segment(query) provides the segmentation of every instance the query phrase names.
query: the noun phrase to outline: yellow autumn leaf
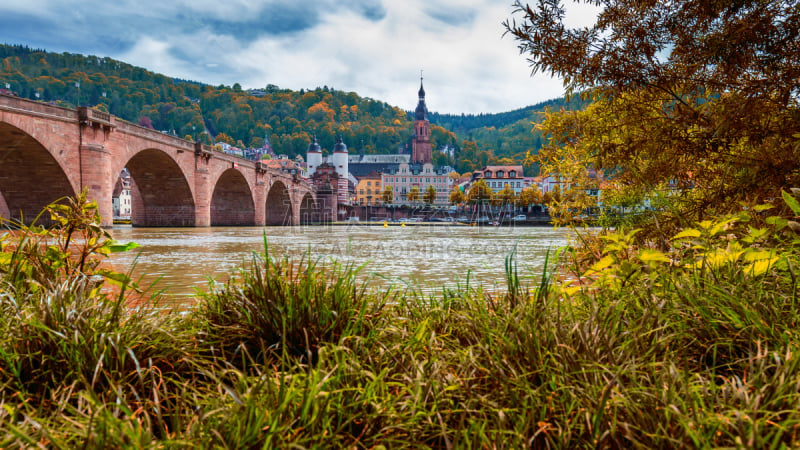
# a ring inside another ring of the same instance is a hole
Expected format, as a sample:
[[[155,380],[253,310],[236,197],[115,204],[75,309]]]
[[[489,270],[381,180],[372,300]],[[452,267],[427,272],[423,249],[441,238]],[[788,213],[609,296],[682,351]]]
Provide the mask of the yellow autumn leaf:
[[[670,259],[660,251],[652,249],[644,249],[640,251],[638,256],[641,261],[645,263],[656,262],[660,262],[669,263]]]
[[[571,287],[566,287],[562,288],[562,293],[566,295],[566,296],[570,296],[576,293],[581,290],[580,286],[569,286]]]
[[[745,254],[744,259],[749,262],[753,262],[770,259],[773,257],[773,252],[767,251],[753,251]]]
[[[591,266],[590,271],[598,272],[612,265],[615,261],[613,257],[609,255],[607,255]]]
[[[753,276],[757,276],[762,275],[771,269],[773,266],[779,259],[777,256],[772,258],[758,260],[746,266],[745,270],[747,274]]]
[[[674,240],[688,238],[696,238],[701,236],[701,232],[699,230],[693,229],[687,229],[679,233],[672,238]]]

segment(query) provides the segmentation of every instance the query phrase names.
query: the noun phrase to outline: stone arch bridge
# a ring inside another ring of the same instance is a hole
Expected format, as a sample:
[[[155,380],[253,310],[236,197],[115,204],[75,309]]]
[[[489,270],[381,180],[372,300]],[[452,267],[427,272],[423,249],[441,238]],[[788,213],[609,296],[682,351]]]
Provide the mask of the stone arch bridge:
[[[106,113],[88,108],[69,109],[0,94],[0,216],[29,222],[48,204],[60,198],[74,195],[87,187],[90,199],[97,200],[104,227],[112,225],[112,192],[122,169],[127,167],[131,175],[132,223],[136,226],[159,227],[237,225],[298,225],[315,217],[318,210],[315,191],[311,185],[296,176],[265,167],[260,163],[214,151],[209,146],[191,142],[132,124]]]

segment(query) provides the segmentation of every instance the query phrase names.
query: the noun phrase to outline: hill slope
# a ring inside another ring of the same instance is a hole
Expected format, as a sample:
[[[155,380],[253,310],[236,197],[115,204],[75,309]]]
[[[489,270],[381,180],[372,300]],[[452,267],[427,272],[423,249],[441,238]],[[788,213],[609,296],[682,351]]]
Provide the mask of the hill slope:
[[[398,147],[410,145],[412,129],[411,118],[407,112],[381,101],[325,87],[308,90],[293,91],[269,85],[262,89],[245,91],[238,85],[216,87],[192,81],[175,79],[113,59],[67,53],[53,53],[18,45],[0,45],[0,88],[6,85],[17,95],[68,106],[87,105],[105,110],[125,120],[199,141],[225,142],[242,147],[260,148],[267,139],[275,152],[290,156],[303,155],[315,134],[324,149],[332,149],[337,135],[342,135],[350,150],[368,153],[395,153]],[[534,106],[500,114],[450,115],[431,113],[433,148],[449,145],[456,148],[456,158],[452,160],[435,151],[436,163],[453,165],[462,173],[482,165],[510,158],[521,164],[527,151],[537,151],[543,138],[531,129],[543,108],[569,106],[562,98]]]

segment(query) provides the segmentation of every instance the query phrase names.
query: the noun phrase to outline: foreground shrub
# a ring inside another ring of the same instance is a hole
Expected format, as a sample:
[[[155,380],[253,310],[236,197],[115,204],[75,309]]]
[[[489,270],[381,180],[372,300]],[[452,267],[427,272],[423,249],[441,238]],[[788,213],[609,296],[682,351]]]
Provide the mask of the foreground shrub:
[[[250,266],[239,270],[240,280],[234,280],[201,296],[196,312],[206,331],[205,338],[227,353],[225,358],[246,356],[262,362],[268,356],[279,357],[284,354],[300,358],[301,362],[314,363],[321,345],[338,343],[343,337],[368,333],[376,317],[381,313],[392,294],[390,290],[382,295],[367,291],[368,282],[359,285],[355,278],[360,268],[335,264],[324,269],[309,258],[294,262],[286,258],[271,258],[265,241],[264,255],[254,255]]]
[[[173,410],[176,403],[168,391],[186,381],[172,377],[176,369],[191,377],[191,368],[198,361],[185,359],[186,351],[194,333],[184,331],[172,316],[152,307],[134,308],[127,305],[127,293],[138,290],[127,274],[115,272],[101,265],[103,257],[111,252],[127,250],[134,246],[116,243],[101,226],[95,203],[87,201],[85,191],[78,198],[47,206],[52,225],[46,228],[15,223],[13,234],[5,233],[0,260],[0,394],[7,403],[0,417],[12,424],[22,417],[39,416],[31,421],[37,434],[42,431],[41,422],[52,414],[86,415],[90,421],[95,405],[115,405],[114,417],[124,416],[123,410],[136,411],[145,428],[158,435],[168,428],[164,411]],[[109,281],[114,289],[103,289]]]
[[[574,448],[797,447],[800,443],[800,370],[797,295],[798,246],[787,217],[753,221],[754,214],[769,214],[768,206],[742,214],[718,218],[681,231],[658,250],[634,244],[634,232],[622,230],[597,237],[598,246],[569,252],[531,288],[518,276],[512,255],[506,265],[507,292],[488,292],[468,284],[430,294],[412,289],[375,293],[355,280],[359,269],[258,256],[231,281],[205,294],[188,314],[169,314],[145,304],[136,309],[121,306],[124,295],[103,295],[98,271],[77,270],[48,284],[19,284],[8,264],[2,265],[0,364],[0,447],[96,447],[353,448]],[[7,235],[2,255],[13,254],[20,245]],[[578,255],[596,255],[592,262],[573,265]]]

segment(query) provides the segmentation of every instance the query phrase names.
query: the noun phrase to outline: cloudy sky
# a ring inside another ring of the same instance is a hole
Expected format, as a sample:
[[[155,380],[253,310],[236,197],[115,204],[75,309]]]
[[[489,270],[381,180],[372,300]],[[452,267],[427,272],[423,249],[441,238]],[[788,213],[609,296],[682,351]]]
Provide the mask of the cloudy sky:
[[[173,77],[195,80],[214,85],[239,83],[245,88],[259,88],[271,84],[295,90],[327,86],[384,101],[407,110],[415,107],[420,73],[423,69],[429,110],[445,113],[504,112],[564,95],[561,81],[540,74],[532,78],[527,63],[510,37],[503,37],[503,21],[512,16],[511,0],[159,0],[4,0],[0,6],[0,43],[21,44],[56,52],[68,52],[106,56]],[[592,10],[574,9],[568,17],[573,25],[587,25],[593,17]]]

